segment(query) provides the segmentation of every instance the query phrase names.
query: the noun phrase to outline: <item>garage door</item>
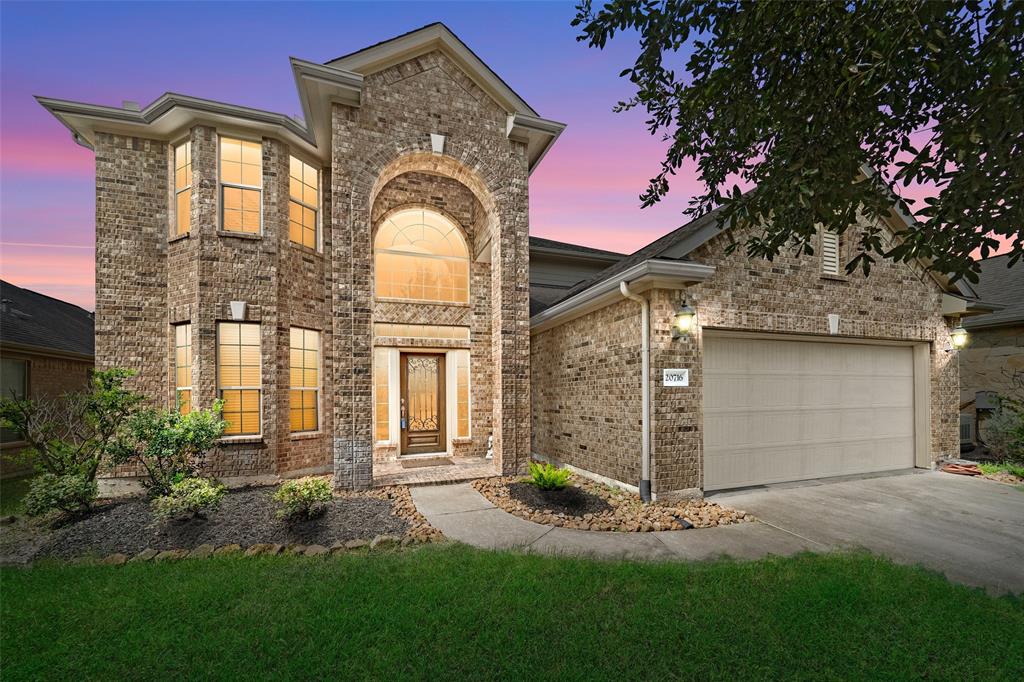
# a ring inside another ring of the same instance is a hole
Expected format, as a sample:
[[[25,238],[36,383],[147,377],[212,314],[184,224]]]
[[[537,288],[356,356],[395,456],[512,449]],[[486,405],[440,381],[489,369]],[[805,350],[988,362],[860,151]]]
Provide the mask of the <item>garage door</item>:
[[[721,337],[705,336],[704,361],[704,461],[706,490],[907,468],[914,463],[914,425],[913,352],[910,347]]]

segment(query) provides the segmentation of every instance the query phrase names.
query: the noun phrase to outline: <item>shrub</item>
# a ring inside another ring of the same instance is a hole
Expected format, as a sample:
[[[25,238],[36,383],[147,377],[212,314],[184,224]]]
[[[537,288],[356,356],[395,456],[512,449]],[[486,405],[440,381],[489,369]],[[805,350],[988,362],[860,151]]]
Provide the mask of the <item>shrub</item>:
[[[332,498],[332,488],[330,482],[323,478],[312,477],[287,481],[280,486],[273,496],[274,501],[279,505],[277,516],[281,518],[298,519],[303,518],[308,519],[323,513],[325,505]]]
[[[135,373],[121,368],[92,373],[90,390],[65,394],[57,398],[43,398],[34,400],[5,398],[0,400],[0,426],[12,430],[28,445],[23,454],[43,476],[34,484],[33,507],[36,514],[45,513],[44,505],[67,512],[77,512],[90,507],[95,499],[95,479],[103,459],[122,448],[128,422],[138,410],[144,398],[123,385]]]
[[[76,514],[90,509],[98,494],[96,481],[81,474],[72,474],[58,475],[50,473],[45,473],[32,480],[24,501],[24,509],[29,516],[41,516],[51,511],[58,510],[67,514]]]
[[[211,410],[194,410],[184,415],[175,410],[146,408],[135,413],[127,424],[127,434],[111,457],[113,464],[139,463],[146,472],[146,479],[142,482],[152,497],[170,495],[174,481],[198,476],[205,462],[206,454],[223,432],[227,424],[221,418],[222,402],[217,400]]]
[[[219,505],[226,491],[224,486],[209,479],[197,477],[185,477],[171,484],[169,493],[155,498],[152,502],[153,514],[159,519],[164,520],[196,517],[214,509]]]
[[[991,416],[982,423],[980,429],[983,440],[996,458],[1010,462],[1024,464],[1024,402],[1003,397],[999,399],[999,407]]]
[[[529,468],[530,478],[525,481],[531,484],[542,490],[551,491],[564,489],[567,485],[572,475],[568,469],[560,469],[549,463],[529,462]]]

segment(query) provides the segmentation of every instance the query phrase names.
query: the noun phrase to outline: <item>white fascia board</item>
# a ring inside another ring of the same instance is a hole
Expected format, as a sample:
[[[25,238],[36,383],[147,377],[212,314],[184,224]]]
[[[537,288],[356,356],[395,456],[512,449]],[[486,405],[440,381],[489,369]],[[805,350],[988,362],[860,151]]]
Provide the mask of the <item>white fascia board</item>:
[[[171,141],[184,130],[198,122],[254,130],[281,138],[315,156],[329,156],[329,150],[318,150],[316,141],[308,129],[289,117],[282,114],[173,93],[167,93],[140,111],[36,96],[37,101],[69,129],[79,144],[94,150],[96,132],[100,130],[115,133],[143,136],[153,139]]]
[[[367,75],[377,72],[404,61],[437,49],[453,60],[486,92],[509,112],[519,112],[537,116],[536,112],[470,49],[443,24],[436,23],[423,28],[328,62],[328,66]]]
[[[527,144],[527,151],[530,174],[536,168],[566,127],[566,124],[525,114],[514,113],[508,115],[507,126],[507,136],[511,139],[521,140]]]
[[[324,148],[325,156],[329,159],[329,143],[332,133],[332,123],[331,104],[338,103],[355,107],[361,106],[363,77],[358,74],[292,57],[290,61],[307,128],[320,148]]]
[[[541,332],[623,299],[619,289],[619,282],[625,282],[638,291],[654,288],[683,288],[688,284],[705,281],[715,273],[715,267],[694,262],[651,259],[637,264],[620,273],[612,275],[570,298],[551,307],[530,318],[530,334]]]

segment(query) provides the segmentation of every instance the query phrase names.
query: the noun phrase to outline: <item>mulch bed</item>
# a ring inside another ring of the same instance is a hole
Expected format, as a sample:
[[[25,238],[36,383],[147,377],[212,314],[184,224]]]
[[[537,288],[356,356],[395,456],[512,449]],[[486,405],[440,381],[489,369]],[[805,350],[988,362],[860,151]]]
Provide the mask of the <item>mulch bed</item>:
[[[540,491],[518,477],[495,477],[473,481],[473,487],[496,506],[516,516],[536,523],[583,530],[631,532],[645,532],[710,527],[753,521],[754,517],[740,510],[735,510],[704,500],[663,501],[644,504],[637,494],[595,482],[575,475],[570,486],[557,495]]]
[[[182,522],[157,522],[152,515],[148,500],[137,498],[103,504],[87,515],[51,525],[21,518],[0,528],[4,561],[20,563],[42,558],[66,559],[90,556],[98,557],[121,553],[131,556],[149,548],[157,550],[188,549],[207,544],[215,546],[238,544],[244,547],[260,544],[300,545],[329,545],[350,540],[370,540],[379,535],[404,535],[416,541],[438,540],[443,536],[419,515],[406,488],[392,487],[363,492],[339,494],[327,504],[324,513],[317,518],[295,522],[278,519],[275,514],[277,508],[271,500],[275,487],[255,487],[228,491],[218,508],[207,516]]]

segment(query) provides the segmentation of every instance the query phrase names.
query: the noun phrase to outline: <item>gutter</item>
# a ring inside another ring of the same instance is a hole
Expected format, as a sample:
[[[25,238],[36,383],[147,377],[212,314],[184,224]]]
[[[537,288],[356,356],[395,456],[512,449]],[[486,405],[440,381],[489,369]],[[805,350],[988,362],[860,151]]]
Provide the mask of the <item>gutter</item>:
[[[705,281],[715,273],[715,267],[690,261],[659,259],[649,259],[613,275],[529,318],[531,335],[541,332],[620,300],[620,282],[629,282],[634,293],[650,288],[682,289],[687,284]]]
[[[641,346],[642,374],[642,435],[641,478],[639,486],[640,495],[642,502],[651,502],[650,461],[650,305],[648,299],[632,292],[627,281],[619,281],[619,290],[622,296],[641,304],[641,333],[642,342]]]

